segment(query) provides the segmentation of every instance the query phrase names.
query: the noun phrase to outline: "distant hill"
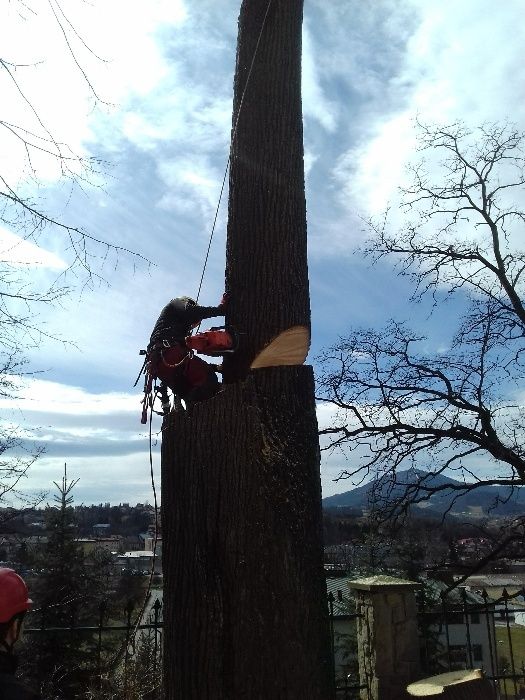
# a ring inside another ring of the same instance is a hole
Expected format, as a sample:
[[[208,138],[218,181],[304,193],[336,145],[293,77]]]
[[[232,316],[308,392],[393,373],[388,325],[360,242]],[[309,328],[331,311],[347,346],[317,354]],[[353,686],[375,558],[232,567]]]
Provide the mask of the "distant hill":
[[[432,496],[429,500],[414,506],[413,515],[436,517],[447,511],[454,515],[476,518],[489,516],[500,517],[525,513],[525,487],[517,488],[512,495],[510,487],[488,486],[478,488],[459,497],[454,489],[446,489]],[[379,496],[381,500],[387,498],[391,500],[402,495],[407,486],[416,484],[423,479],[427,486],[452,486],[462,484],[462,482],[447,477],[416,469],[411,469],[397,473],[395,483],[390,474],[343,493],[331,496],[323,499],[324,510],[343,509],[358,511],[370,509],[373,504],[373,498]]]

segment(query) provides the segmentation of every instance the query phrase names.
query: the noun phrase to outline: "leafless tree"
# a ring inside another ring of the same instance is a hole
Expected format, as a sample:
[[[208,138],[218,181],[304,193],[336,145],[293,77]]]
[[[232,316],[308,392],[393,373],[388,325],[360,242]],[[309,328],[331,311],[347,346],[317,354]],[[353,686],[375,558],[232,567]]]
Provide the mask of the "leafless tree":
[[[13,172],[0,172],[0,225],[28,240],[36,241],[45,228],[63,239],[64,255],[68,256],[68,271],[80,272],[81,281],[90,283],[98,275],[97,264],[109,257],[124,253],[138,257],[136,253],[71,223],[47,210],[45,184],[40,181],[37,168],[34,163],[43,157],[53,164],[61,186],[67,185],[71,190],[99,188],[105,164],[100,158],[77,153],[55,133],[47,123],[25,82],[25,77],[32,74],[46,60],[45,56],[33,63],[25,61],[23,57],[0,55],[0,74],[4,79],[0,104],[7,105],[17,103],[21,122],[13,123],[2,116],[4,109],[0,108],[0,133],[7,143],[14,147],[18,146],[19,159]],[[70,19],[60,0],[49,0],[44,4],[31,0],[12,0],[10,4],[12,12],[23,23],[39,23],[40,19],[52,19],[44,24],[50,34],[49,43],[62,42],[65,63],[70,62],[90,95],[93,111],[101,103],[108,104],[98,94],[88,75],[91,62],[105,62],[92,49]],[[56,301],[69,290],[64,283],[65,274],[47,290],[36,290],[19,265],[0,260],[0,323],[10,329],[15,324],[35,332],[36,328],[20,311],[20,303],[12,304],[13,299],[26,305],[28,309]],[[67,111],[68,94],[65,90],[63,110]]]
[[[379,510],[388,518],[406,514],[410,506],[422,504],[444,493],[453,494],[453,504],[467,492],[493,485],[508,487],[507,498],[515,487],[525,484],[525,414],[522,397],[524,373],[525,326],[525,253],[522,246],[525,218],[524,135],[511,125],[486,125],[471,131],[459,122],[447,127],[419,126],[421,159],[410,169],[411,185],[401,190],[404,224],[391,234],[388,214],[380,221],[367,221],[371,234],[364,251],[374,262],[388,257],[414,284],[412,303],[430,297],[434,307],[448,303],[450,339],[447,351],[427,352],[424,335],[412,331],[406,323],[393,321],[382,330],[355,330],[321,355],[320,399],[335,406],[333,424],[323,429],[325,449],[349,452],[353,466],[341,473],[341,478],[379,477],[375,494]],[[523,539],[525,519],[514,519],[511,537]],[[449,474],[460,483],[445,483],[438,477]],[[422,468],[407,479],[405,470],[411,467]]]
[[[17,380],[22,371],[24,347],[37,345],[46,337],[54,337],[53,331],[46,330],[38,319],[39,308],[57,303],[75,286],[89,285],[96,279],[101,280],[102,264],[110,258],[115,264],[121,254],[140,257],[135,253],[68,221],[66,213],[59,216],[51,211],[46,196],[46,183],[39,178],[37,165],[44,157],[57,171],[59,185],[68,187],[73,192],[79,188],[87,190],[100,186],[104,165],[99,158],[76,153],[47,123],[31,90],[31,81],[25,82],[47,58],[25,60],[23,42],[19,41],[21,55],[13,57],[0,48],[0,138],[9,153],[18,153],[17,159],[5,158],[0,166],[0,227],[24,240],[37,243],[44,230],[60,242],[68,269],[50,283],[36,281],[33,268],[17,258],[16,242],[12,249],[4,245],[0,257],[0,396],[16,394]],[[62,43],[64,62],[70,62],[91,96],[93,110],[101,100],[88,76],[90,61],[104,61],[90,47],[68,15],[73,5],[66,6],[55,0],[42,3],[37,0],[10,0],[2,21],[8,22],[8,12],[19,21],[19,26],[35,23],[40,32],[48,32],[46,46]],[[0,427],[0,504],[5,505],[8,494],[15,495],[29,466],[40,453],[38,449],[24,456],[23,441],[15,427],[2,423]],[[18,118],[17,124],[6,116],[7,110],[15,104]],[[67,111],[68,93],[64,89],[62,110]]]
[[[42,453],[42,448],[24,440],[22,427],[9,421],[3,421],[0,427],[0,527],[11,519],[20,511],[12,509],[14,504],[19,508],[33,508],[42,502],[44,493],[36,493],[30,496],[24,490],[25,481],[30,468]],[[0,397],[10,397],[16,392],[19,379],[25,368],[25,362],[17,352],[2,352],[0,356],[2,363],[0,367]]]

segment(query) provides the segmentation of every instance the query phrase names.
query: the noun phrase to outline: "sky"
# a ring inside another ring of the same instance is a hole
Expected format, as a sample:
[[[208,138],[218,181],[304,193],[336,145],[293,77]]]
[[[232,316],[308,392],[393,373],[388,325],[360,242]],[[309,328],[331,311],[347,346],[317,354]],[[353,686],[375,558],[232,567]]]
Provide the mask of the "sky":
[[[41,136],[51,133],[66,153],[98,160],[94,172],[79,186],[61,172],[54,158],[41,151],[32,153],[31,169],[19,138],[10,129],[0,129],[0,173],[53,216],[98,238],[139,254],[114,253],[94,244],[89,246],[90,264],[97,276],[90,285],[79,268],[70,269],[72,251],[64,234],[53,228],[44,229],[37,238],[22,241],[13,228],[0,227],[0,257],[41,289],[56,279],[73,290],[52,307],[42,307],[37,320],[47,335],[35,346],[28,341],[26,372],[15,399],[0,398],[0,421],[19,428],[27,445],[37,442],[46,452],[32,467],[22,487],[29,493],[52,489],[67,462],[69,475],[80,480],[75,488],[76,502],[152,502],[147,435],[140,423],[140,387],[132,388],[142,362],[139,354],[163,305],[173,296],[196,294],[228,155],[239,0],[71,0],[67,3],[8,2],[0,31],[1,59],[16,65],[17,88],[6,70],[0,72],[0,120]],[[449,123],[461,119],[471,126],[508,119],[525,127],[522,48],[525,43],[522,2],[397,0],[305,0],[302,85],[312,320],[311,364],[319,352],[352,327],[380,327],[392,317],[410,321],[427,334],[433,348],[447,341],[443,319],[408,305],[410,289],[387,262],[373,268],[357,251],[365,236],[363,218],[380,215],[395,200],[416,144],[415,118],[428,123]],[[224,197],[201,295],[202,304],[217,304],[223,292],[226,202]],[[333,480],[345,465],[338,454],[322,458],[323,496],[348,490],[350,484]],[[159,419],[153,424],[155,475],[159,487]],[[71,174],[84,176],[78,161],[70,160]],[[319,407],[321,425],[328,409]]]

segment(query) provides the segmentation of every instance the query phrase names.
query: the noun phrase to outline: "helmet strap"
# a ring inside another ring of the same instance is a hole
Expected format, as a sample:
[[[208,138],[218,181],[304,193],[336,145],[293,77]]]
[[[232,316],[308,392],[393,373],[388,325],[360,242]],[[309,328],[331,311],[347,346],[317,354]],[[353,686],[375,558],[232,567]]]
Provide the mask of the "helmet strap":
[[[13,649],[20,636],[22,621],[23,614],[17,614],[12,620],[3,639],[0,640],[0,645],[3,646],[7,653],[11,655],[13,654]]]

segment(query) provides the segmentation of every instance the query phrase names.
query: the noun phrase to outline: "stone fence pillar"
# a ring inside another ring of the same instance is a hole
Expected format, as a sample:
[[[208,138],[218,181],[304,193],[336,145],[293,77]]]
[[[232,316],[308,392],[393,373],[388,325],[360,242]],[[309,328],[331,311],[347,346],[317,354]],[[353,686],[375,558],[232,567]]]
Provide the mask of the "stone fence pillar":
[[[420,584],[387,576],[374,576],[351,581],[348,584],[356,599],[358,616],[357,623],[357,634],[360,683],[367,686],[367,690],[361,691],[361,700],[397,700],[407,697],[405,690],[408,684],[421,677],[420,656],[417,623],[417,610],[415,592]]]

